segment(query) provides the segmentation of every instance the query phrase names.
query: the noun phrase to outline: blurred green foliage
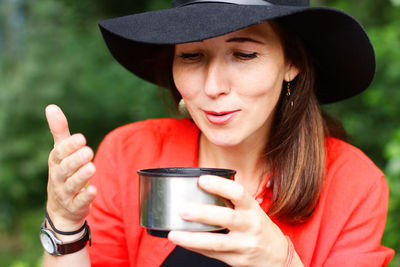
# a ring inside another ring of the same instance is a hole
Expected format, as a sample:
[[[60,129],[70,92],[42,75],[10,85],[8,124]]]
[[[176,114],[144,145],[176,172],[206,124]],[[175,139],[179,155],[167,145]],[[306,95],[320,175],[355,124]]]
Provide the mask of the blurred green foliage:
[[[44,117],[44,107],[51,103],[59,104],[69,119],[71,132],[83,132],[94,150],[103,137],[114,128],[127,123],[152,117],[165,117],[174,115],[167,92],[135,77],[118,65],[108,52],[95,23],[100,19],[169,6],[169,0],[132,1],[82,0],[78,1],[62,0],[21,0],[17,1],[1,0],[0,6],[0,265],[17,267],[40,266],[42,250],[38,238],[38,229],[43,217],[43,208],[46,201],[47,163],[48,154],[52,147],[52,139]],[[388,221],[383,243],[399,251],[400,247],[400,147],[400,120],[398,116],[400,100],[400,0],[357,0],[350,1],[340,0],[315,1],[313,5],[327,5],[347,11],[361,21],[365,25],[375,47],[377,58],[377,75],[370,89],[361,95],[339,103],[325,106],[324,110],[342,120],[352,143],[364,150],[386,173],[391,192]],[[392,261],[391,266],[400,266],[399,258]]]

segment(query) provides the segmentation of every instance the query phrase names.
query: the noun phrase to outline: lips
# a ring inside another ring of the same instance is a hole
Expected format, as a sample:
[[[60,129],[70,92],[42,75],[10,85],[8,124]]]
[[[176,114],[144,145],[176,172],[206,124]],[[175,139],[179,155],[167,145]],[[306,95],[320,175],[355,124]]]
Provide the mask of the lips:
[[[223,125],[226,124],[232,120],[239,110],[233,110],[229,111],[224,111],[220,112],[212,111],[204,111],[209,122],[213,124],[219,125]]]

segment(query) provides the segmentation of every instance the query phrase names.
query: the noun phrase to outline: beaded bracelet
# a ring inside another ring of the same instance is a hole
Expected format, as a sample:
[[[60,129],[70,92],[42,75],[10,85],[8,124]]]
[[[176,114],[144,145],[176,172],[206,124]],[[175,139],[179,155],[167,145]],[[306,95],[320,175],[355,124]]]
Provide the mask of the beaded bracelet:
[[[288,242],[288,249],[287,258],[285,263],[285,267],[290,267],[292,263],[294,254],[294,248],[293,244],[288,236],[285,236]]]

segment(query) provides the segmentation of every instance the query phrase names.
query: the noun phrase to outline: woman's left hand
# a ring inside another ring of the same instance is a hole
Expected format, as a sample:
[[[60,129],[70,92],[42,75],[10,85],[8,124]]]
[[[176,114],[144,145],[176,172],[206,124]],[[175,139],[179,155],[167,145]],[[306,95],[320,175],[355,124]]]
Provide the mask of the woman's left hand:
[[[284,266],[286,260],[288,249],[288,242],[281,230],[276,226],[261,208],[256,200],[237,182],[216,176],[203,176],[199,178],[199,184],[202,189],[212,194],[218,195],[232,202],[234,208],[223,207],[211,205],[186,205],[182,207],[181,214],[182,218],[189,221],[195,221],[207,224],[220,226],[229,229],[229,233],[225,234],[206,232],[171,231],[168,237],[174,243],[185,248],[222,261],[232,266]]]

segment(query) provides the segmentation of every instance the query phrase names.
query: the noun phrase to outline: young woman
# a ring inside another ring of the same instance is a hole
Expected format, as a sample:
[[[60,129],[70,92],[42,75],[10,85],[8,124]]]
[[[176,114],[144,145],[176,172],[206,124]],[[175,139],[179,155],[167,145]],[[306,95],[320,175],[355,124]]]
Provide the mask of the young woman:
[[[307,1],[278,1],[248,0],[200,1],[176,0],[173,8],[112,19],[100,22],[102,33],[113,56],[124,66],[138,76],[170,89],[177,102],[183,100],[191,118],[179,119],[157,119],[129,124],[110,133],[101,144],[93,164],[93,153],[81,134],[70,135],[66,119],[59,108],[53,105],[47,106],[46,115],[56,145],[49,155],[48,201],[41,235],[45,250],[45,266],[183,266],[386,266],[393,255],[393,251],[380,245],[386,217],[388,192],[384,175],[360,150],[338,139],[336,128],[321,113],[319,105],[345,99],[366,90],[373,77],[375,65],[373,49],[362,27],[351,17],[339,11],[326,8],[310,8]],[[181,206],[180,215],[186,220],[221,226],[228,229],[229,233],[171,231],[167,238],[152,237],[139,224],[137,170],[158,167],[207,167],[236,169],[235,181],[212,176],[200,176],[199,186],[206,191],[232,201],[232,208],[189,204]],[[58,239],[61,244],[53,248],[51,242]],[[91,234],[91,247],[85,246]]]

